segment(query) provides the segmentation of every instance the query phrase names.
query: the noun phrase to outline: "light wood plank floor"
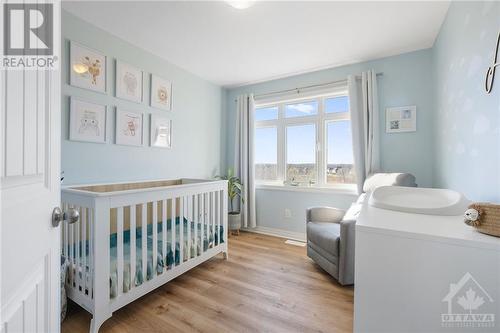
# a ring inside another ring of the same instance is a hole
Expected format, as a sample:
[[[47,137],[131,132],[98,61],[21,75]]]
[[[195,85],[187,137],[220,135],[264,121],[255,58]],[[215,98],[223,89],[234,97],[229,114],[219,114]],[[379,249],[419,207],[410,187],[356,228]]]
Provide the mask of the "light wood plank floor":
[[[342,287],[333,279],[307,257],[305,248],[285,244],[283,239],[250,233],[241,233],[240,236],[232,236],[229,240],[229,260],[225,261],[220,257],[216,257],[197,267],[116,312],[101,328],[100,332],[275,332],[351,332],[353,312],[353,287]],[[75,304],[70,304],[68,315],[62,326],[62,333],[88,332],[91,316]]]

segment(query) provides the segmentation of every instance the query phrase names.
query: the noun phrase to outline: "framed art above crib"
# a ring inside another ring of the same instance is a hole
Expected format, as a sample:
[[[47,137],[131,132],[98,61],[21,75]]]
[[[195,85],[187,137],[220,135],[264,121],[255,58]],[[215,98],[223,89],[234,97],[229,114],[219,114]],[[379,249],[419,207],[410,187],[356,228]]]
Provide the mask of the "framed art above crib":
[[[107,127],[106,114],[106,106],[83,101],[72,97],[70,101],[70,116],[69,139],[73,141],[77,141],[97,143],[106,143],[106,131]]]
[[[70,85],[77,87],[104,93],[106,92],[106,57],[98,52],[74,42],[70,42]]]
[[[116,109],[115,143],[119,145],[139,146],[143,146],[144,142],[144,114],[140,112],[124,111],[126,110]]]
[[[159,77],[155,75],[151,75],[151,99],[150,103],[151,107],[152,107],[168,111],[172,110],[172,83],[169,81]]]
[[[172,121],[168,118],[152,114],[151,113],[150,132],[150,143],[151,147],[167,148],[171,148]]]
[[[124,99],[138,103],[142,103],[143,81],[143,72],[139,69],[121,61],[117,60],[116,63],[116,97]]]

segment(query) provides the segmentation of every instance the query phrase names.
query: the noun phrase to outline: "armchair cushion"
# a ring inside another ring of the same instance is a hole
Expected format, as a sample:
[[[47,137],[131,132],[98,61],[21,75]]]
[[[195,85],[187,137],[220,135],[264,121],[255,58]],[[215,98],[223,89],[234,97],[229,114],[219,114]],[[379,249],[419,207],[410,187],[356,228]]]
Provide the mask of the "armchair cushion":
[[[340,233],[341,226],[339,223],[317,222],[308,222],[307,225],[307,235],[308,243],[312,246],[314,250],[328,259],[334,263],[337,263],[337,259],[339,255]]]

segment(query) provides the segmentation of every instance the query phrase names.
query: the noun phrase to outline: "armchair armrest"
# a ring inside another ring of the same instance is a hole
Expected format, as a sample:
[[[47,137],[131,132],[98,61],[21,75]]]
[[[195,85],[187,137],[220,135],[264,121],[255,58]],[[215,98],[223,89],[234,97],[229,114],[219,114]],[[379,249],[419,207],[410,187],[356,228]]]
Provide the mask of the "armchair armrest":
[[[343,285],[349,285],[354,283],[355,247],[355,231],[356,219],[345,219],[340,222],[340,226],[339,263],[339,282]]]
[[[345,211],[340,209],[329,207],[312,207],[307,209],[307,213],[306,220],[308,222],[314,221],[315,222],[324,222],[339,223],[342,219],[345,214]]]

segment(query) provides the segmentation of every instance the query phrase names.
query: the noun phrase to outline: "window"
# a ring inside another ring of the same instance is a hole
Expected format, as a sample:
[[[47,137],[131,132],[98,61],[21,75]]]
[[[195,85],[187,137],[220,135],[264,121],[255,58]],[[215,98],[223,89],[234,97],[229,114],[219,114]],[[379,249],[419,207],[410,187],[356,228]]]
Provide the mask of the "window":
[[[317,175],[316,150],[316,128],[315,124],[305,124],[303,125],[291,125],[286,127],[286,182],[293,184],[312,184],[316,183]]]
[[[255,175],[258,183],[303,186],[339,186],[343,184],[353,184],[357,181],[353,165],[353,153],[349,109],[347,91],[343,88],[322,96],[297,100],[285,100],[267,104],[257,105],[255,112]]]
[[[277,138],[277,127],[266,127],[256,128],[255,133],[255,175],[256,179],[269,181],[270,180],[276,181],[278,177]]]

